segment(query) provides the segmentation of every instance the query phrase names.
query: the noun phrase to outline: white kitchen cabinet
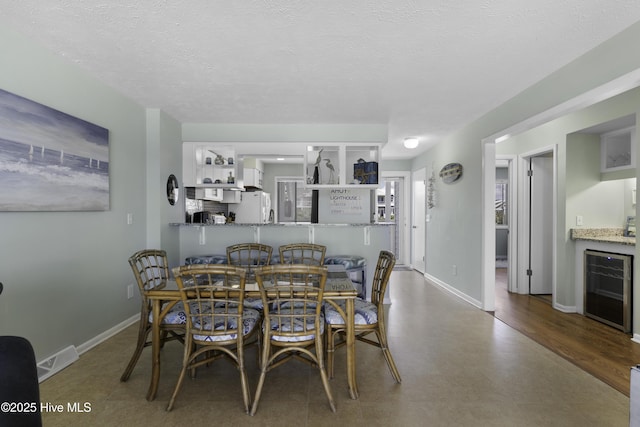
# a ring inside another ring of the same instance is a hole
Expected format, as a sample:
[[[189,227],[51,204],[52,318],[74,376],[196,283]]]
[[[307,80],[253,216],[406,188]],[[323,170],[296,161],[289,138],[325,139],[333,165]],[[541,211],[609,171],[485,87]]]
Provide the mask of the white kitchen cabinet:
[[[252,187],[260,189],[264,188],[263,187],[263,171],[255,168],[244,168],[244,187]]]
[[[358,187],[363,188],[376,188],[378,184],[378,176],[380,168],[380,145],[372,143],[328,144],[309,145],[304,159],[304,173],[307,187],[316,188]]]
[[[636,132],[634,127],[630,127],[613,131],[601,135],[601,172],[609,172],[635,168]]]
[[[244,165],[244,172],[243,176],[244,180],[244,187],[251,187],[259,189],[263,189],[264,164],[262,160],[252,157],[245,157],[243,161]]]
[[[241,191],[229,190],[223,190],[223,196],[221,202],[224,203],[240,203],[241,201],[242,192]]]
[[[234,189],[239,190],[243,189],[243,170],[242,159],[237,158],[235,151],[232,146],[208,143],[199,143],[185,142],[183,145],[183,185],[186,187],[192,187],[226,189]]]
[[[195,198],[199,200],[219,201],[223,201],[223,188],[196,188],[195,194]]]

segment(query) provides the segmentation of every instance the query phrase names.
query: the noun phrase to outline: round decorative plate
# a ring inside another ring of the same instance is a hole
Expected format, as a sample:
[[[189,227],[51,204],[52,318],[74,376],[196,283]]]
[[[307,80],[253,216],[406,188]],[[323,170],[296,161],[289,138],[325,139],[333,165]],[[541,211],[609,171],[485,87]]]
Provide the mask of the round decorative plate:
[[[463,170],[463,166],[458,163],[449,163],[442,168],[439,175],[443,182],[449,184],[454,182],[458,180],[462,176]]]

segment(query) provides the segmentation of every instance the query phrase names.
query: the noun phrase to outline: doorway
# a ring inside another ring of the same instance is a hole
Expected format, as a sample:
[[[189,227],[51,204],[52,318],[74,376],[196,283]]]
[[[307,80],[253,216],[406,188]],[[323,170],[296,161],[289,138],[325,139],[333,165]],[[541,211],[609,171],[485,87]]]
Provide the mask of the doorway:
[[[517,292],[517,264],[516,260],[517,230],[517,167],[516,156],[510,155],[496,156],[495,193],[495,253],[496,283],[509,292]]]

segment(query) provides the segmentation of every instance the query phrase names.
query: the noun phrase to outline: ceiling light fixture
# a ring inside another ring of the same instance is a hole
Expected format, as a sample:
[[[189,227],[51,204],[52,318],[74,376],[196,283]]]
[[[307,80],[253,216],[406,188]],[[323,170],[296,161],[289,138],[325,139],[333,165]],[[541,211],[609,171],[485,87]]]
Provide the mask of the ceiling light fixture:
[[[419,142],[418,138],[412,137],[410,138],[405,138],[404,141],[404,146],[409,149],[413,149],[417,147],[419,143]]]

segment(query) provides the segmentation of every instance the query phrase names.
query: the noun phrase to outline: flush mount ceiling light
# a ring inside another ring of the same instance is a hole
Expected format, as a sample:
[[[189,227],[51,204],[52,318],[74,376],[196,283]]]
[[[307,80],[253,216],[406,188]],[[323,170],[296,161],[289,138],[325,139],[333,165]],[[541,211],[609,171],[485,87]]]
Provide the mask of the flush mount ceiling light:
[[[404,146],[409,149],[413,149],[417,147],[419,143],[418,138],[412,137],[410,138],[405,138],[404,141]]]

